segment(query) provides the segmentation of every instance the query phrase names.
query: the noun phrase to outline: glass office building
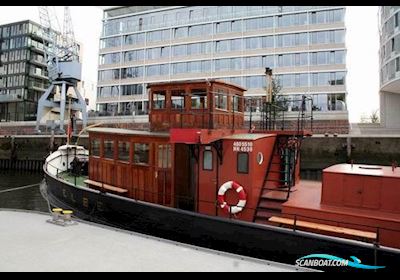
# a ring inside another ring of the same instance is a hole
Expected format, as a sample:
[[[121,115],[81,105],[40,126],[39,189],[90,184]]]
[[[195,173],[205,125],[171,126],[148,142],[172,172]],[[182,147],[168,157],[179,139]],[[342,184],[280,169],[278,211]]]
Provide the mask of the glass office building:
[[[346,105],[346,82],[345,7],[339,6],[163,6],[131,6],[129,7],[104,7],[103,27],[100,44],[97,97],[97,109],[100,115],[139,115],[148,113],[148,101],[146,85],[151,82],[202,79],[219,79],[242,86],[247,89],[246,96],[264,96],[266,91],[265,67],[272,68],[275,78],[279,80],[282,87],[281,93],[290,98],[305,94],[313,96],[315,118],[334,120],[349,120]]]
[[[400,6],[381,6],[379,9],[379,21],[380,43],[380,102],[381,124],[388,128],[400,128]]]
[[[47,69],[43,49],[43,36],[39,25],[31,21],[23,21],[0,26],[0,121],[27,121],[36,120],[37,106],[38,100],[49,85]]]

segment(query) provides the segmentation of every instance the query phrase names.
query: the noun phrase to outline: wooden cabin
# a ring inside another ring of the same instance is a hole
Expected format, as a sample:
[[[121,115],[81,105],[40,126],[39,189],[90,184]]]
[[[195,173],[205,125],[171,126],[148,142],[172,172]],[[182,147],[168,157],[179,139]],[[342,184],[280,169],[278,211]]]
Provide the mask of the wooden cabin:
[[[211,80],[207,81],[192,81],[165,83],[149,84],[150,115],[149,113],[151,128],[152,131],[167,131],[171,128],[204,128],[213,129],[228,128],[233,129],[242,128],[244,123],[244,100],[243,96],[245,89],[235,85],[216,80]]]
[[[279,153],[283,148],[278,145],[278,140],[290,138],[294,133],[281,132],[282,134],[263,132],[255,133],[244,127],[244,89],[221,81],[206,81],[161,83],[148,85],[151,105],[150,118],[151,131],[139,131],[111,128],[89,128],[90,151],[89,176],[87,183],[94,188],[99,188],[105,191],[148,202],[192,211],[214,216],[230,217],[248,221],[257,221],[257,216],[265,219],[262,207],[270,190],[281,187],[278,183],[283,175],[281,171],[283,161]],[[237,205],[241,201],[246,203],[235,215],[221,207],[219,192],[223,184],[233,181],[240,189],[243,200],[233,188],[224,192],[224,200],[229,205]],[[299,163],[287,171],[298,175]]]

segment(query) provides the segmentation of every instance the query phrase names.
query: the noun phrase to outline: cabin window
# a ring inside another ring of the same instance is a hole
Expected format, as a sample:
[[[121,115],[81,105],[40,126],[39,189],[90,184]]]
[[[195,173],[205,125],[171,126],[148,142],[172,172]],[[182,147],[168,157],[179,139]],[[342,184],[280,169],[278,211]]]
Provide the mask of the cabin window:
[[[192,89],[191,92],[192,95],[191,100],[191,108],[194,109],[206,109],[207,107],[207,91],[204,89]]]
[[[149,164],[149,144],[141,143],[135,143],[134,146],[134,163],[137,164]]]
[[[237,155],[237,173],[241,173],[248,174],[249,164],[249,154],[244,152],[239,152]]]
[[[158,145],[158,168],[171,168],[171,145]]]
[[[203,170],[213,170],[213,155],[212,151],[208,150],[205,150],[203,154]]]
[[[112,140],[104,140],[104,158],[113,159],[114,159],[114,141]]]
[[[100,155],[100,140],[98,139],[93,139],[91,142],[91,147],[90,154],[91,156],[95,156],[99,157]]]
[[[222,90],[218,90],[218,94],[215,95],[215,108],[220,109],[226,110],[228,109],[227,104],[228,98],[227,94],[223,91]]]
[[[183,90],[172,90],[171,93],[171,105],[172,109],[184,109],[185,107],[185,91]]]
[[[232,107],[234,111],[235,112],[242,112],[242,108],[239,96],[233,96],[232,101],[233,105],[232,103]]]
[[[158,92],[154,92],[153,97],[153,109],[163,109],[165,108],[166,92],[164,91],[156,91]]]
[[[119,141],[118,144],[118,160],[126,162],[129,162],[130,160],[130,144],[129,142]]]

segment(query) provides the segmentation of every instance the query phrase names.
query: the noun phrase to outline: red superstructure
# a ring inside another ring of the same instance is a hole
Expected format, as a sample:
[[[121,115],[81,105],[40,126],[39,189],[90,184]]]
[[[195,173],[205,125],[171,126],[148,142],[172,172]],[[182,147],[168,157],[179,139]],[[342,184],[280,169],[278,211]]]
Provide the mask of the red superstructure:
[[[379,226],[379,243],[400,248],[400,206],[396,202],[400,201],[400,174],[398,169],[352,165],[337,165],[324,170],[323,183],[311,183],[300,181],[300,158],[301,138],[312,134],[304,129],[304,112],[298,112],[297,127],[287,127],[270,121],[283,114],[266,106],[264,111],[260,113],[265,122],[245,124],[244,110],[250,103],[245,101],[243,88],[219,80],[164,83],[149,85],[150,103],[150,132],[105,128],[96,128],[89,130],[90,144],[89,184],[94,188],[107,185],[108,191],[131,198],[208,215],[259,223],[290,226],[292,220],[297,228],[314,231],[322,231],[325,225],[324,234],[338,234],[326,227],[332,225],[349,229],[374,232]],[[305,98],[299,101],[303,110],[305,106]]]

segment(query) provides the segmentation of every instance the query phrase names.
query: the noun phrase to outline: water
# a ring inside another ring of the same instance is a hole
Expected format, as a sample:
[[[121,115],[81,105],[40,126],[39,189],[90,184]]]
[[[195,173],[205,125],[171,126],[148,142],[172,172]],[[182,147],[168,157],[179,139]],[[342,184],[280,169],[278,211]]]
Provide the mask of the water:
[[[300,173],[300,178],[304,180],[321,181],[322,181],[322,170],[312,169],[308,169],[306,170],[301,170]]]
[[[0,170],[0,208],[22,209],[29,210],[33,210],[45,212],[48,212],[48,206],[46,200],[42,197],[39,189],[39,185],[32,187],[6,192],[1,192],[4,190],[11,189],[28,185],[39,183],[43,180],[43,173],[23,171],[7,170]]]

